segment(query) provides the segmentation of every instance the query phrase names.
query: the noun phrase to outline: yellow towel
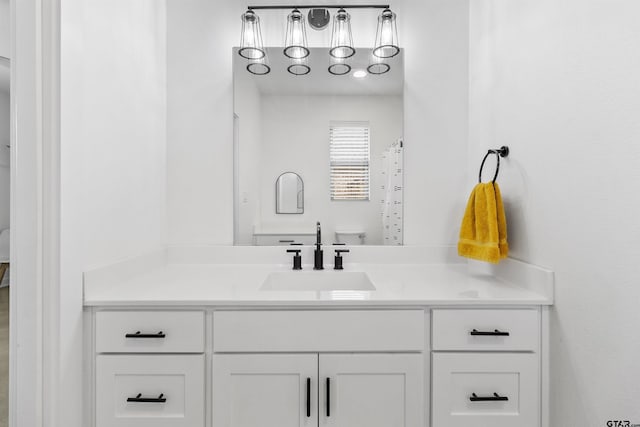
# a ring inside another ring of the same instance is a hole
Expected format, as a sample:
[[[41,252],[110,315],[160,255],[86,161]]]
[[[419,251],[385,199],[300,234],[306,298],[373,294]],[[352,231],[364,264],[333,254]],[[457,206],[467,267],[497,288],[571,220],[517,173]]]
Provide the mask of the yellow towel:
[[[476,185],[470,196],[462,222],[458,247],[458,252],[460,256],[493,263],[497,263],[508,255],[508,250],[506,220],[502,199],[498,184],[489,182]]]

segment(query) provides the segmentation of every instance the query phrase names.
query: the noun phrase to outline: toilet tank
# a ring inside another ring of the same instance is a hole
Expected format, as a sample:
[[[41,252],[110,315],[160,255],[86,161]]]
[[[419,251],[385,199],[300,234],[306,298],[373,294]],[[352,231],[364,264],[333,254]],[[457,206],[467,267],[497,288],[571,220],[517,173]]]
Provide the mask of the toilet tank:
[[[336,243],[344,243],[347,245],[364,245],[366,241],[366,233],[364,230],[352,229],[336,229],[335,233],[335,237]]]

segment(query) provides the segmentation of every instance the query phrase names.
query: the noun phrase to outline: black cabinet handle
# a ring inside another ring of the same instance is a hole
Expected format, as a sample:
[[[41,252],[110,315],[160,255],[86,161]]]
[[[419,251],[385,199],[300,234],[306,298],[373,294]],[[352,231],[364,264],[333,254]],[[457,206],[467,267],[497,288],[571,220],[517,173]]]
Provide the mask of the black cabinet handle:
[[[164,338],[166,337],[165,332],[161,331],[155,334],[144,334],[139,331],[138,331],[134,333],[133,334],[129,333],[124,336],[127,338]]]
[[[157,398],[152,398],[142,397],[142,396],[141,392],[135,397],[131,397],[127,398],[127,402],[149,403],[165,403],[167,400],[162,392]]]
[[[326,379],[326,416],[329,417],[330,417],[330,379],[328,376]]]
[[[307,417],[311,417],[311,410],[310,406],[311,402],[311,395],[310,397],[311,389],[311,378],[307,378],[306,383],[306,413]]]
[[[495,401],[507,401],[509,400],[507,396],[501,396],[496,393],[493,393],[493,396],[477,396],[476,393],[472,393],[472,394],[469,398],[470,401],[474,402]]]
[[[280,243],[292,243],[296,240],[290,240],[286,239],[288,240],[279,240]]]
[[[511,334],[508,332],[504,332],[497,329],[493,331],[478,331],[477,329],[473,329],[470,333],[470,335],[475,336],[508,336]]]

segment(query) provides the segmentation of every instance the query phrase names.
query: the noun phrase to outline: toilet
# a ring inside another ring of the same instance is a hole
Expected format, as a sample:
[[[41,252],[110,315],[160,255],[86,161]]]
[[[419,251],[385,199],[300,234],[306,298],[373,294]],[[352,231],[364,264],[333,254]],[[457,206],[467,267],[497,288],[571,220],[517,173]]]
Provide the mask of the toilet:
[[[336,243],[344,243],[347,245],[365,245],[366,233],[363,229],[336,229],[335,234],[335,239]]]

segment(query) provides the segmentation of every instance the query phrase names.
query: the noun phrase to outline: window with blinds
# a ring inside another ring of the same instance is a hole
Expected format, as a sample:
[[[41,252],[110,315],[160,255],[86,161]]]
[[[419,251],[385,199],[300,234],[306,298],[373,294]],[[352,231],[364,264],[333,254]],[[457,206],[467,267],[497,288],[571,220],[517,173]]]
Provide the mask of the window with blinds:
[[[370,200],[370,189],[369,182],[370,174],[369,170],[370,150],[369,127],[368,123],[332,123],[330,127],[330,186],[331,200]]]

